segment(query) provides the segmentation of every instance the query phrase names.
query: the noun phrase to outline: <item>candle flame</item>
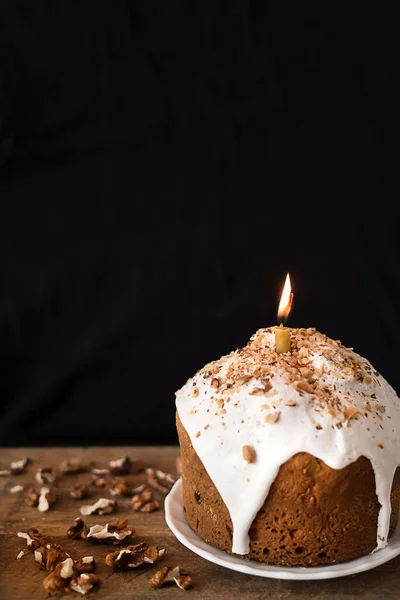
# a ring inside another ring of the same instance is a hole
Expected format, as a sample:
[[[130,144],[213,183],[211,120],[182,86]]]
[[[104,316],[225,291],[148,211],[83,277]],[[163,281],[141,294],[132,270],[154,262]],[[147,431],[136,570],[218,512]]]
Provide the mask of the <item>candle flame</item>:
[[[291,283],[289,273],[287,274],[284,285],[280,299],[278,310],[278,318],[282,321],[280,322],[286,321],[289,315],[291,308],[293,300],[293,295],[291,291]]]

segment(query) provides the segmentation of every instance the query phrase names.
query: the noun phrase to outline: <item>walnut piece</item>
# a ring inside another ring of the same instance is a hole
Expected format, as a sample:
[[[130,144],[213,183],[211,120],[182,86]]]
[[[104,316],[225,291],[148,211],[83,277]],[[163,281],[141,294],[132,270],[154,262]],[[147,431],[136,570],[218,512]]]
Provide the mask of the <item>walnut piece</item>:
[[[41,468],[36,472],[35,477],[36,481],[41,484],[51,484],[55,482],[56,478],[56,477],[54,473],[53,468],[49,467],[45,467],[47,468]]]
[[[45,568],[47,571],[51,572],[55,569],[58,564],[68,558],[69,556],[62,547],[56,544],[51,543],[47,543],[34,550],[34,555],[35,561],[39,563],[41,567]]]
[[[104,498],[100,498],[95,504],[82,506],[80,510],[81,514],[87,516],[87,515],[98,514],[100,515],[112,513],[116,507],[116,502],[113,500]]]
[[[117,477],[111,482],[106,485],[107,489],[109,490],[112,495],[127,496],[131,495],[131,488],[127,482],[123,478]]]
[[[57,500],[58,495],[56,489],[47,487],[41,487],[40,494],[38,502],[38,509],[40,512],[44,512],[48,511],[51,506],[54,505]]]
[[[245,461],[250,464],[255,462],[256,460],[256,453],[253,447],[248,445],[244,445],[242,448],[242,454]]]
[[[105,525],[95,525],[90,528],[86,538],[93,541],[110,541],[117,544],[134,534],[134,529],[127,527],[127,520],[115,520]]]
[[[152,512],[158,509],[160,505],[158,501],[153,499],[153,491],[149,488],[144,488],[141,492],[136,494],[132,497],[131,502],[132,507],[135,511],[146,512]]]
[[[149,546],[145,541],[135,545],[132,545],[114,552],[107,555],[105,561],[108,566],[115,570],[125,570],[131,568],[136,568],[146,563],[153,564],[163,558],[166,552],[165,548],[156,546]]]
[[[83,573],[77,578],[72,579],[70,583],[70,588],[74,591],[82,593],[80,594],[85,594],[99,584],[100,580],[95,574],[91,573]]]
[[[96,562],[93,556],[84,556],[76,562],[75,566],[75,570],[76,570],[78,574],[88,573],[92,573],[95,571],[96,567]]]
[[[26,471],[26,466],[31,462],[29,458],[25,457],[17,461],[12,461],[10,464],[10,470],[12,475],[17,475],[22,473]]]
[[[171,582],[175,582],[178,587],[183,590],[190,588],[193,584],[191,576],[186,573],[181,567],[177,566],[166,566],[161,569],[152,575],[148,580],[149,585],[154,589],[159,588],[166,583]]]
[[[75,483],[71,489],[70,490],[69,494],[73,499],[80,500],[86,498],[86,497],[88,493],[88,489],[86,485],[82,483]]]
[[[146,468],[146,476],[148,485],[166,494],[168,494],[174,484],[176,480],[172,475],[156,469],[150,468]]]
[[[88,527],[86,526],[85,522],[82,518],[78,517],[74,521],[73,525],[67,530],[67,536],[72,539],[86,539],[88,531]]]
[[[110,473],[109,469],[93,469],[92,474],[91,485],[100,488],[104,488],[108,485],[113,483],[115,480],[114,476]]]
[[[46,538],[44,538],[38,529],[32,528],[25,532],[17,532],[17,536],[26,540],[27,546],[29,548],[33,551],[40,547],[40,546],[44,546],[47,542]]]
[[[51,596],[53,596],[67,589],[73,574],[73,562],[72,558],[68,558],[59,563],[55,568],[43,581],[43,586],[46,592]]]
[[[144,470],[144,463],[141,461],[132,461],[128,456],[124,456],[119,459],[113,460],[109,462],[110,472],[115,475],[130,474],[136,474]]]
[[[80,458],[71,458],[63,460],[60,464],[59,467],[60,472],[65,475],[83,473],[81,472],[86,472],[89,470],[89,466],[83,462]]]
[[[25,503],[30,506],[37,506],[38,504],[39,498],[39,494],[34,488],[30,488],[25,499]]]
[[[22,492],[23,490],[24,492],[24,487],[21,485],[15,485],[9,489],[9,492],[13,494]]]

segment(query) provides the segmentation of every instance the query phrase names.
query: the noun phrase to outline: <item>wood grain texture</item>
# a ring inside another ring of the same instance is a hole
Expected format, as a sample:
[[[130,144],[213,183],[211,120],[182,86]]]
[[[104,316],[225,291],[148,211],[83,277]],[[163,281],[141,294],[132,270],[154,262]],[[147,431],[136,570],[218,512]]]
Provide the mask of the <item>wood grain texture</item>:
[[[79,516],[80,505],[92,503],[100,497],[112,497],[106,492],[92,488],[88,500],[76,501],[68,496],[68,489],[78,480],[86,483],[90,478],[89,474],[63,476],[59,481],[60,501],[47,512],[42,514],[36,508],[27,506],[24,501],[28,487],[39,487],[34,478],[36,468],[50,466],[57,468],[61,461],[69,457],[80,457],[86,462],[95,461],[97,468],[106,467],[109,461],[127,454],[130,458],[143,460],[147,466],[152,466],[168,472],[175,473],[175,460],[179,453],[178,447],[93,447],[89,448],[24,448],[0,449],[0,469],[6,469],[11,461],[27,456],[33,460],[24,474],[0,478],[0,599],[5,600],[43,600],[48,597],[41,584],[46,574],[28,551],[20,561],[15,558],[25,543],[16,534],[31,527],[38,527],[41,532],[63,547],[74,559],[90,554],[95,556],[98,565],[96,572],[101,581],[100,587],[86,596],[95,600],[142,600],[178,598],[183,594],[206,600],[225,600],[237,597],[243,600],[271,599],[276,600],[334,600],[377,599],[394,600],[399,598],[400,578],[400,557],[373,570],[358,575],[326,581],[294,582],[262,578],[241,574],[210,563],[194,554],[179,543],[172,534],[165,522],[163,509],[150,514],[136,513],[129,507],[127,499],[121,499],[115,517],[127,518],[136,531],[135,540],[166,546],[167,552],[165,559],[160,564],[121,573],[114,572],[104,564],[104,558],[115,546],[67,539],[66,532],[74,518]],[[193,575],[194,587],[186,593],[171,585],[152,591],[147,582],[148,577],[162,566],[177,564]],[[106,523],[111,515],[86,517],[87,524]],[[18,483],[25,486],[24,493],[10,494],[10,488]],[[130,482],[139,483],[144,480],[144,475],[125,476]],[[83,597],[73,591],[64,597],[71,598]]]

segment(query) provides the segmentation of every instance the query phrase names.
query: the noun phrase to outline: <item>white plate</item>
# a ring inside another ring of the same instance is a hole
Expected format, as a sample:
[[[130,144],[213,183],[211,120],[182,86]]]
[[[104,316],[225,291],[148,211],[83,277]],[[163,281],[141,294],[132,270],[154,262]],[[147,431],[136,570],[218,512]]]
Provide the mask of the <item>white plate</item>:
[[[330,579],[359,573],[379,566],[400,554],[400,528],[385,548],[361,558],[340,564],[317,567],[286,567],[274,566],[247,560],[229,554],[213,547],[206,543],[195,533],[191,530],[186,521],[182,506],[182,482],[180,478],[174,485],[165,500],[165,518],[169,527],[180,542],[195,553],[211,562],[239,572],[271,578],[294,580]]]

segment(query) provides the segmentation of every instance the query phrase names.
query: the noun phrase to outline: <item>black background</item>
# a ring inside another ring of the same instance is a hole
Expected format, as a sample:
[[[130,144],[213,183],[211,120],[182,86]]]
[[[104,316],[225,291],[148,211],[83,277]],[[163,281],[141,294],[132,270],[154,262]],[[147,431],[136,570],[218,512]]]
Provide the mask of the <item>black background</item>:
[[[244,344],[257,328],[275,324],[278,296],[287,271],[291,272],[295,301],[288,325],[314,327],[365,355],[399,392],[399,290],[397,220],[392,191],[396,167],[393,136],[399,124],[399,93],[395,35],[389,32],[395,16],[349,9],[349,3],[130,0],[61,2],[1,0],[0,9],[0,312],[1,390],[0,441],[2,445],[175,443],[174,392],[202,365]]]

